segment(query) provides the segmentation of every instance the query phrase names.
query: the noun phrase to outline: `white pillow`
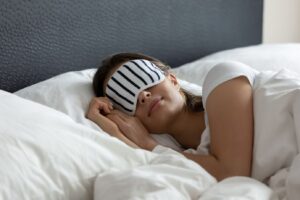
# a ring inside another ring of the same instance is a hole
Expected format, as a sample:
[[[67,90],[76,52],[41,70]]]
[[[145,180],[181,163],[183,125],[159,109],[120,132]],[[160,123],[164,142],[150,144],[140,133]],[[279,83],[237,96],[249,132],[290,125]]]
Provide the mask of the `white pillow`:
[[[93,195],[93,185],[96,178],[99,174],[113,168],[121,170],[130,169],[135,166],[146,165],[156,154],[146,151],[132,149],[120,141],[103,133],[74,122],[69,116],[46,106],[19,97],[13,94],[0,90],[0,156],[1,160],[0,169],[0,199],[68,199],[73,200],[88,199],[92,199]]]
[[[97,131],[101,131],[100,127],[85,117],[86,112],[88,108],[90,101],[94,95],[92,87],[92,80],[96,69],[87,69],[87,70],[68,72],[38,83],[15,92],[15,94],[19,96],[39,103],[48,106],[64,113],[70,116],[76,122],[90,127]],[[182,150],[179,143],[171,136],[167,134],[157,135],[153,133],[153,137],[161,144],[169,147],[176,150]],[[182,87],[194,93],[201,95],[202,89],[201,87],[191,83],[184,81],[179,80]]]
[[[216,64],[220,62],[232,60],[239,61],[248,65],[259,71],[272,70],[278,70],[282,68],[287,68],[291,70],[300,74],[300,43],[290,43],[286,44],[265,44],[236,48],[218,52],[186,64],[174,69],[173,72],[180,78],[187,81],[200,85],[202,85],[205,77],[208,71]]]
[[[19,96],[39,103],[48,106],[64,113],[68,115],[75,121],[90,127],[98,131],[102,130],[97,125],[85,117],[86,112],[88,108],[90,101],[94,95],[92,87],[92,79],[96,69],[86,69],[88,70],[67,72],[49,79],[30,86],[15,92],[15,94]]]

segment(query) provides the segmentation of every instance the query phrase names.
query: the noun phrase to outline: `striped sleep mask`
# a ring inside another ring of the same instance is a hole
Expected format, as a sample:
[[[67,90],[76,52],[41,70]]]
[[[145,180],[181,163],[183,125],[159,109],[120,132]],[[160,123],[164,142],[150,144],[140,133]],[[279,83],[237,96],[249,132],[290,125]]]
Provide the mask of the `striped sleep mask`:
[[[129,61],[123,64],[115,71],[111,77],[108,82],[105,90],[106,96],[110,99],[114,106],[116,108],[123,111],[129,115],[134,115],[136,110],[137,102],[139,94],[142,91],[163,81],[165,77],[164,72],[160,69],[153,63],[147,60],[142,59],[138,59]]]

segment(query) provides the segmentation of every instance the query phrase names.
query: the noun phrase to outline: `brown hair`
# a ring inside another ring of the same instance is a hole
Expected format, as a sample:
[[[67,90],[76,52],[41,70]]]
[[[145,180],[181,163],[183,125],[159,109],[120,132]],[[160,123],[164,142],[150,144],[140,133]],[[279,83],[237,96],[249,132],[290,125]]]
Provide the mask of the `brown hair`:
[[[139,53],[118,53],[109,56],[105,58],[102,62],[102,63],[98,68],[94,76],[93,81],[93,89],[97,97],[104,96],[103,86],[104,82],[111,70],[112,70],[117,66],[121,64],[130,60],[139,59],[143,59],[151,61],[153,63],[163,71],[167,74],[171,68],[170,66],[163,62],[153,57],[149,56]],[[186,109],[189,111],[195,112],[199,112],[204,110],[201,96],[197,96],[182,88],[181,87],[180,91],[184,94],[186,102]]]

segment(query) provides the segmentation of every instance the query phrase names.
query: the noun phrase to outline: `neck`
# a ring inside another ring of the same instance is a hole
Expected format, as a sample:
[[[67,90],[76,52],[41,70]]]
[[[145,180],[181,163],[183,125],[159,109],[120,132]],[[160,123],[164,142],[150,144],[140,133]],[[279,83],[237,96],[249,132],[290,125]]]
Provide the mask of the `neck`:
[[[168,132],[185,148],[194,148],[196,149],[200,142],[202,133],[204,131],[205,127],[204,115],[204,111],[200,112],[190,112],[184,111],[179,114],[170,126],[169,129],[172,132]]]

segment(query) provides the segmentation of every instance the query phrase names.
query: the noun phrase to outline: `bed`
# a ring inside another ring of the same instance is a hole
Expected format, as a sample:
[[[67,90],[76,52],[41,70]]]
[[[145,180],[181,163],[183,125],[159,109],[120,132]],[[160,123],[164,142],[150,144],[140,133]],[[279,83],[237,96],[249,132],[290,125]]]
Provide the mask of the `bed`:
[[[105,56],[118,52],[141,52],[158,58],[169,64],[180,79],[182,86],[201,95],[201,88],[205,75],[215,64],[224,60],[238,60],[250,65],[258,70],[277,69],[284,66],[299,72],[299,44],[262,45],[262,22],[263,0],[246,0],[242,1],[230,0],[173,1],[169,0],[149,1],[109,1],[105,0],[75,1],[41,1],[1,1],[0,13],[0,137],[1,173],[0,199],[174,199],[227,199],[231,198],[250,199],[276,199],[273,190],[268,186],[252,178],[240,177],[229,178],[219,183],[199,165],[185,158],[174,150],[180,148],[176,142],[166,134],[156,138],[165,146],[155,152],[133,149],[102,131],[97,125],[85,118],[85,113],[93,94],[91,82],[94,72]]]

